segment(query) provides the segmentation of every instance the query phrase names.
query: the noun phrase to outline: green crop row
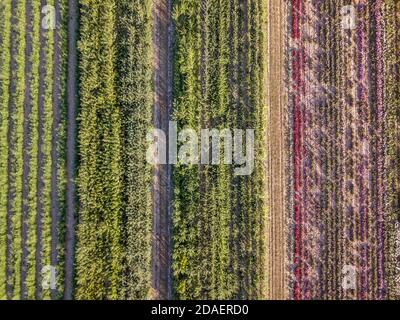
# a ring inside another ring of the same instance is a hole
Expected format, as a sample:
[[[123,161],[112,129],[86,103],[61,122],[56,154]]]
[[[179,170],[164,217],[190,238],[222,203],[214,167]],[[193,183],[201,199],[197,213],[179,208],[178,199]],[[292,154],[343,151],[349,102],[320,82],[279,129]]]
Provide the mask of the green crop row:
[[[80,164],[78,176],[78,191],[80,204],[77,237],[76,273],[77,277],[76,297],[82,299],[91,299],[102,298],[111,299],[124,298],[133,299],[149,297],[151,280],[150,266],[151,248],[151,181],[150,168],[146,163],[146,134],[151,125],[152,92],[151,45],[151,1],[147,0],[134,1],[82,1],[81,6],[80,39],[80,109],[79,146]],[[114,30],[119,30],[116,38]]]
[[[53,68],[54,32],[52,28],[46,29],[40,28],[43,34],[45,46],[41,48],[43,51],[44,64],[43,108],[39,113],[41,117],[41,127],[38,131],[42,130],[41,141],[39,141],[39,151],[42,157],[41,162],[41,169],[42,175],[38,178],[39,192],[38,204],[42,208],[41,217],[41,226],[42,230],[41,239],[41,260],[40,264],[42,267],[51,265],[51,179],[51,172],[52,168],[51,163],[53,114],[53,90]],[[43,299],[50,299],[50,288],[42,288],[41,295]],[[54,8],[54,0],[50,1],[46,1],[47,5],[52,5]]]
[[[121,196],[120,139],[121,117],[116,102],[116,94],[114,84],[116,79],[114,67],[115,57],[115,36],[113,31],[115,18],[115,1],[81,1],[81,12],[80,37],[79,45],[80,53],[80,114],[79,145],[80,165],[78,175],[78,185],[80,206],[79,211],[79,222],[77,232],[76,274],[77,278],[76,299],[118,299],[118,289],[120,280],[122,255],[121,240],[122,215]]]
[[[6,225],[7,209],[8,179],[8,161],[9,145],[7,136],[8,130],[8,122],[9,114],[8,110],[9,100],[9,90],[10,76],[9,72],[10,56],[9,46],[10,36],[10,31],[11,6],[9,1],[2,1],[0,4],[0,300],[6,299],[6,239],[7,229]]]
[[[153,103],[151,51],[152,0],[122,0],[117,2],[117,14],[118,18],[116,22],[117,34],[117,104],[121,114],[121,157],[123,171],[122,178],[123,184],[122,197],[123,219],[123,269],[124,277],[119,296],[128,299],[144,299],[150,297],[151,271],[150,265],[151,249],[152,205],[151,188],[151,175],[150,168],[146,161],[146,152],[147,146],[146,135],[152,123],[152,107]]]
[[[173,17],[175,23],[174,64],[174,87],[173,118],[178,122],[178,131],[188,127],[199,133],[201,129],[255,129],[255,170],[250,176],[235,177],[232,166],[223,164],[217,165],[176,165],[173,171],[174,196],[173,233],[173,262],[174,292],[177,299],[203,299],[250,298],[261,297],[261,287],[263,268],[263,223],[265,215],[263,169],[263,153],[265,108],[263,100],[264,66],[264,38],[265,16],[263,1],[250,1],[244,6],[237,1],[207,1],[202,8],[197,1],[175,1]]]
[[[10,124],[9,133],[10,137],[9,144],[9,159],[10,163],[9,180],[9,196],[8,213],[10,216],[10,234],[11,238],[10,242],[9,263],[10,278],[7,281],[11,289],[10,296],[14,299],[20,299],[21,254],[21,238],[22,200],[23,135],[24,101],[24,91],[25,77],[24,73],[25,65],[25,36],[25,3],[20,1],[12,1],[11,31],[13,34],[10,47],[11,48],[10,77],[12,83],[10,86]]]
[[[58,45],[60,57],[60,66],[54,66],[59,68],[59,79],[53,79],[59,82],[59,96],[55,98],[58,99],[59,117],[59,122],[55,124],[57,133],[57,188],[58,202],[57,251],[57,268],[56,272],[57,292],[60,298],[62,298],[64,286],[65,250],[65,218],[66,206],[65,202],[66,180],[66,149],[67,127],[67,98],[66,94],[67,82],[67,75],[68,35],[67,31],[68,19],[68,0],[58,0],[60,20],[56,32],[58,32]]]
[[[209,225],[204,224],[205,217],[204,210],[201,210],[201,201],[203,194],[199,182],[201,172],[199,166],[182,166],[178,164],[173,169],[174,200],[173,207],[173,244],[172,265],[174,284],[174,294],[176,298],[191,299],[201,297],[202,281],[207,281],[209,269],[209,261],[206,259],[202,261],[201,257],[206,257],[208,250],[203,245],[210,245]],[[174,43],[173,116],[179,128],[189,127],[198,130],[201,126],[202,101],[201,86],[199,75],[201,59],[200,53],[207,54],[207,49],[201,45],[201,21],[208,24],[208,16],[201,17],[201,8],[196,1],[174,1],[173,15],[175,26]],[[202,180],[206,183],[206,177]]]
[[[31,21],[28,22],[31,26],[32,49],[30,59],[32,68],[30,76],[30,103],[29,126],[29,160],[28,193],[28,228],[27,249],[28,253],[27,257],[26,284],[27,291],[26,296],[29,299],[34,299],[36,291],[35,289],[36,279],[36,249],[37,235],[36,230],[37,208],[37,174],[38,162],[37,158],[38,152],[38,130],[37,126],[38,122],[39,79],[39,57],[40,45],[39,41],[40,25],[40,2],[32,2],[31,11]]]

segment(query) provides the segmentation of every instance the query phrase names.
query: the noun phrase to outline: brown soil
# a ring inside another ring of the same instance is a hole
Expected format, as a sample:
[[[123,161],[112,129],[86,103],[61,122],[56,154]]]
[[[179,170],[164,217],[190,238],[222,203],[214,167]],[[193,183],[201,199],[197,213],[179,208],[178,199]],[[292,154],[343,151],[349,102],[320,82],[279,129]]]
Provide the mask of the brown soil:
[[[286,21],[285,20],[285,4],[280,0],[271,0],[267,2],[267,56],[266,78],[267,112],[267,168],[268,172],[267,177],[268,213],[267,228],[266,275],[267,283],[265,293],[267,299],[286,299],[288,295],[286,291],[285,262],[286,254],[286,228],[285,207],[284,203],[285,191],[284,167],[285,163],[284,136],[284,109],[287,99],[285,95],[284,83],[285,79],[284,68],[284,38]]]
[[[170,217],[171,166],[167,165],[159,165],[154,167],[153,176],[153,225],[152,248],[152,263],[151,261],[153,297],[155,299],[171,299],[171,247],[170,230],[171,228]],[[171,63],[172,59],[171,54],[171,36],[172,32],[171,19],[171,0],[154,0],[153,5],[153,62],[154,100],[153,121],[154,127],[168,132],[168,123],[170,118],[171,102]]]

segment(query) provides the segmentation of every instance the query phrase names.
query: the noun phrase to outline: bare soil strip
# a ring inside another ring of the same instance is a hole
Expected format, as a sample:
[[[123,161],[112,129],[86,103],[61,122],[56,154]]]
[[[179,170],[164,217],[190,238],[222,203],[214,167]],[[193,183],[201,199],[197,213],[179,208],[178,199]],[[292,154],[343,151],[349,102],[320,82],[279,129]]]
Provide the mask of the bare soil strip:
[[[67,101],[68,105],[67,116],[67,154],[66,158],[67,166],[66,173],[67,177],[66,190],[66,237],[65,241],[66,245],[65,258],[65,279],[64,298],[68,300],[73,299],[73,288],[75,237],[75,186],[74,182],[75,176],[76,150],[76,124],[77,102],[78,97],[77,88],[77,47],[76,47],[78,28],[77,11],[77,0],[69,0],[68,5],[68,13],[69,17],[68,26],[68,47],[67,92]]]
[[[279,0],[269,0],[267,4],[267,74],[266,85],[268,117],[267,122],[267,160],[268,178],[267,189],[268,199],[267,242],[266,258],[267,288],[266,295],[268,299],[284,299],[288,297],[285,273],[286,265],[285,261],[286,255],[286,226],[285,205],[284,201],[285,193],[285,179],[284,175],[285,165],[284,134],[284,109],[286,101],[285,90],[284,58],[285,24],[285,4]]]
[[[171,298],[170,261],[171,250],[170,239],[170,194],[171,186],[170,165],[159,165],[154,168],[153,175],[153,221],[152,254],[152,275],[153,299],[166,299]],[[153,64],[154,72],[153,76],[154,84],[154,99],[153,122],[155,128],[163,129],[165,133],[168,132],[168,122],[170,117],[171,101],[171,40],[171,0],[153,1]]]
[[[168,237],[167,241],[168,245],[167,254],[168,254],[167,263],[167,299],[172,299],[172,272],[171,268],[172,262],[172,199],[173,192],[172,177],[172,169],[171,165],[167,165],[167,189],[168,193],[167,198],[167,227]],[[167,71],[167,93],[168,115],[168,120],[170,119],[172,111],[172,102],[173,92],[172,88],[173,84],[173,70],[172,66],[173,56],[173,27],[172,16],[173,0],[167,0],[168,10],[168,40],[168,55],[167,62],[168,60]],[[169,146],[168,141],[167,144]]]

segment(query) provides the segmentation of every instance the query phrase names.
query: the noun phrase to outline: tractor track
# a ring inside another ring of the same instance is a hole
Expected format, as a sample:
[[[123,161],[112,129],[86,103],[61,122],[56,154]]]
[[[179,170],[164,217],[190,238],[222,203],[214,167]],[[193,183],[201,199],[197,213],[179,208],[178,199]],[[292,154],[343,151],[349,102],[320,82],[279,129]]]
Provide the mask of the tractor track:
[[[171,221],[171,166],[167,164],[165,165],[156,165],[153,172],[153,225],[152,248],[152,260],[151,264],[152,276],[153,299],[170,299],[172,295],[171,276]],[[153,121],[154,127],[163,130],[167,133],[167,147],[168,145],[168,127],[170,116],[172,100],[172,70],[171,66],[172,62],[172,21],[171,17],[172,1],[170,0],[153,1],[153,66],[154,98]]]
[[[285,59],[284,51],[285,31],[285,4],[279,0],[269,0],[267,4],[267,66],[266,71],[267,118],[267,168],[268,172],[267,177],[267,194],[269,195],[268,204],[269,212],[267,226],[267,259],[266,268],[268,282],[266,295],[268,299],[283,299],[287,298],[285,273],[286,239],[285,192],[285,160],[284,137],[284,113],[286,100],[285,91],[285,75],[284,71]]]

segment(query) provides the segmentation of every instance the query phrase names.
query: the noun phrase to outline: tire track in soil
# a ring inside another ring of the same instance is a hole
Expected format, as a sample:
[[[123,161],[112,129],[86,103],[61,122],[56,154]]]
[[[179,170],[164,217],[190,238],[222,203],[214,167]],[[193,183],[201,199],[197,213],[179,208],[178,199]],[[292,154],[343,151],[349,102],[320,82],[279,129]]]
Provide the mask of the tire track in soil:
[[[76,126],[77,100],[78,96],[76,79],[77,75],[77,49],[76,44],[77,40],[78,26],[77,12],[78,8],[78,0],[69,0],[68,5],[68,51],[67,82],[67,136],[66,173],[67,177],[66,190],[66,237],[65,241],[66,245],[65,250],[65,278],[64,299],[69,300],[73,299],[74,279],[74,260],[75,238],[75,186],[74,182],[75,176],[76,150]]]
[[[269,0],[267,6],[267,40],[268,44],[266,76],[266,84],[268,116],[267,123],[268,136],[267,143],[267,159],[268,176],[267,190],[269,205],[269,214],[267,226],[267,255],[268,253],[266,268],[268,282],[266,295],[268,299],[283,299],[287,298],[285,272],[286,243],[285,194],[285,180],[284,123],[284,110],[286,98],[283,94],[285,91],[285,69],[284,44],[285,38],[284,33],[286,29],[284,26],[285,16],[285,4],[278,0]]]
[[[171,276],[171,204],[171,165],[156,165],[153,172],[153,216],[152,259],[151,263],[153,296],[154,299],[170,299],[172,295]],[[153,121],[154,127],[163,130],[167,133],[167,151],[168,149],[168,124],[170,117],[171,108],[172,84],[171,80],[172,74],[171,64],[172,62],[172,25],[171,18],[172,0],[153,1],[153,64],[154,98]]]
[[[27,299],[27,290],[26,283],[28,263],[27,261],[28,253],[27,244],[28,234],[29,204],[28,206],[29,196],[29,187],[28,183],[29,175],[29,170],[30,154],[29,156],[30,134],[29,122],[31,111],[31,78],[32,63],[30,58],[32,51],[32,24],[36,22],[32,20],[32,4],[31,0],[26,0],[26,16],[25,39],[26,43],[25,52],[25,84],[24,107],[23,142],[23,168],[22,203],[22,220],[21,237],[22,257],[21,280],[21,292],[20,299]]]

